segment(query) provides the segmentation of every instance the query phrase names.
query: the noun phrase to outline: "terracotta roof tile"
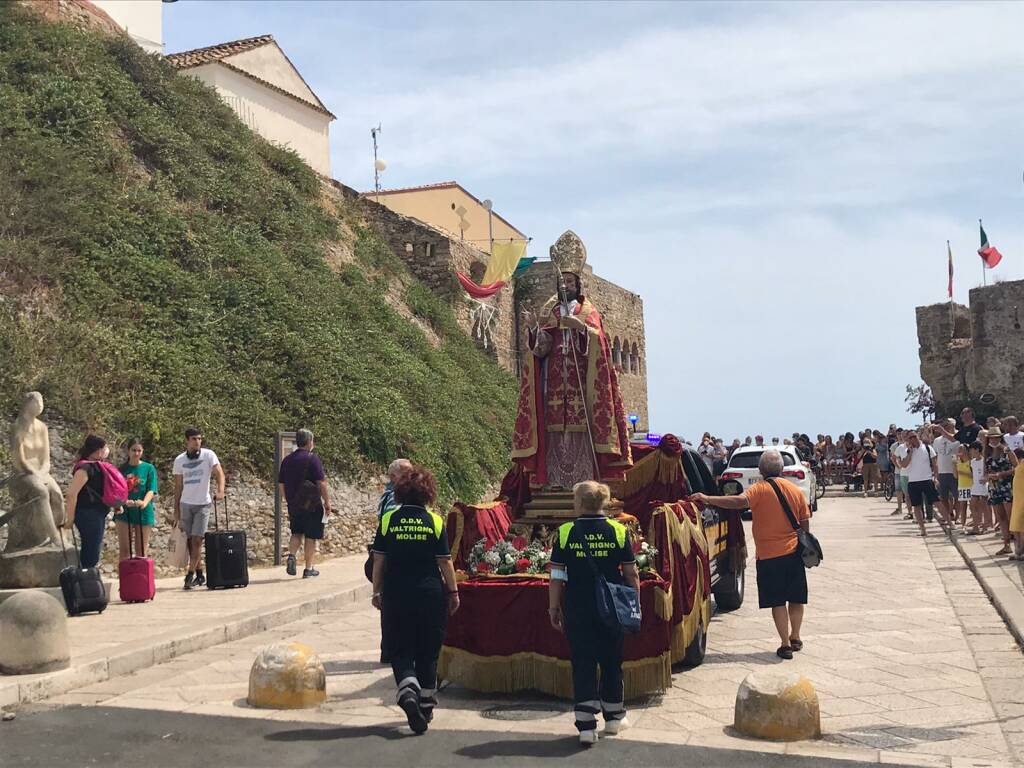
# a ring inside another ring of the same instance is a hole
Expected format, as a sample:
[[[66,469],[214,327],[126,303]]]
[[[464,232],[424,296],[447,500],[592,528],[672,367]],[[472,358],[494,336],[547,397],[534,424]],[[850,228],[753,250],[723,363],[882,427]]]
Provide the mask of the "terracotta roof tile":
[[[177,69],[186,69],[212,63],[220,64],[273,90],[291,98],[328,116],[333,120],[337,117],[328,110],[310,88],[316,101],[315,103],[292,92],[255,75],[224,60],[232,56],[271,44],[280,49],[272,35],[264,35],[205,47],[168,55],[164,58]],[[305,80],[285,54],[281,51],[300,79]]]
[[[183,69],[219,61],[224,58],[251,50],[275,42],[272,35],[267,34],[255,37],[218,44],[168,55],[164,58],[176,68]]]

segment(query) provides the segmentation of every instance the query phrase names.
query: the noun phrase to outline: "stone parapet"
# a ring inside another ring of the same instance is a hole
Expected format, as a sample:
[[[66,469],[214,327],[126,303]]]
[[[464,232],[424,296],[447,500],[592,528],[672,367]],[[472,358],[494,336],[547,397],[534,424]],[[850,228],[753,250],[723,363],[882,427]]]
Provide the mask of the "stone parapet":
[[[957,304],[939,304],[916,308],[921,377],[934,393],[941,413],[951,415],[960,405],[985,403],[994,413],[1024,415],[1024,378],[1018,374],[1024,366],[1024,279],[971,289],[968,308]]]

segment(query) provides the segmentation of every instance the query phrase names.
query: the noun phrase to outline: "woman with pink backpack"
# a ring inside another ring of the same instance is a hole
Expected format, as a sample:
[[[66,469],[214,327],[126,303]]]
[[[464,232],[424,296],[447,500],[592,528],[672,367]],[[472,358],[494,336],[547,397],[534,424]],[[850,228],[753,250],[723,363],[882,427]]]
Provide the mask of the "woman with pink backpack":
[[[78,453],[79,459],[74,466],[72,480],[66,494],[65,506],[66,510],[64,527],[69,528],[74,525],[80,536],[80,564],[82,568],[91,568],[96,566],[100,560],[107,517],[112,507],[122,505],[127,497],[127,483],[116,467],[106,461],[109,451],[106,441],[97,435],[88,435]]]

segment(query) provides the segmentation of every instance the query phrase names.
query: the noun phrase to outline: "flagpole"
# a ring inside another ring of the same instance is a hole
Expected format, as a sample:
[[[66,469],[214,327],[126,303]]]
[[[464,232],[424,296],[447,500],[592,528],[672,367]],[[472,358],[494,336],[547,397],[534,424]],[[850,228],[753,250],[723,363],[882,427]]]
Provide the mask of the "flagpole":
[[[987,278],[985,270],[986,268],[986,263],[984,257],[981,258],[982,263],[983,277],[983,287],[987,285]],[[979,229],[983,228],[982,221],[979,217]]]
[[[950,241],[947,240],[948,267],[949,291],[949,301],[951,328],[951,339],[955,337],[955,325],[954,306],[952,284],[952,258]]]

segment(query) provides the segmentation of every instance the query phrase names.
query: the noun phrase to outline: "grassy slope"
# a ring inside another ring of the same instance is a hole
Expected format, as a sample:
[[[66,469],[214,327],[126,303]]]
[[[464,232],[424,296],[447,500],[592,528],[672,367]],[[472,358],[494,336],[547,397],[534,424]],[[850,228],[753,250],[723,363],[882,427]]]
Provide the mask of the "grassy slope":
[[[249,132],[209,89],[125,41],[46,22],[8,4],[0,4],[0,412],[14,414],[23,391],[37,387],[71,423],[119,437],[140,432],[159,462],[179,451],[181,429],[192,422],[201,425],[213,446],[230,460],[267,471],[271,463],[271,434],[306,423],[318,432],[318,449],[334,469],[349,474],[406,454],[436,470],[443,495],[472,498],[506,466],[514,392],[512,382],[459,331],[448,307],[418,286],[378,237],[357,225],[357,212],[324,208],[318,179],[294,154],[270,145]],[[386,280],[410,282],[416,313],[431,323],[443,343],[437,349],[382,299]],[[356,262],[332,272],[323,259],[324,245],[346,236],[337,216],[350,218]]]

